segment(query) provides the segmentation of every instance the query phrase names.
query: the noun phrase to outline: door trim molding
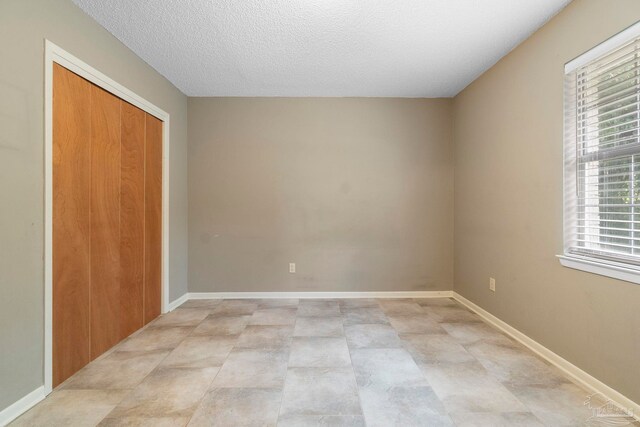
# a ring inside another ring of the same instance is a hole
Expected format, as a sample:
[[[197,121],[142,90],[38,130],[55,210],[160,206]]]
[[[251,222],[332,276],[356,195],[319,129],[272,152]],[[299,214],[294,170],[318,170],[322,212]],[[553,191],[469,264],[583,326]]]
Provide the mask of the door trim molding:
[[[162,188],[162,254],[161,313],[167,313],[169,305],[169,171],[170,135],[170,115],[166,112],[50,41],[45,39],[44,78],[45,85],[44,89],[45,169],[45,196],[44,277],[44,394],[52,392],[52,311],[52,267],[53,179],[53,64],[57,63],[85,79],[155,117],[163,121]]]

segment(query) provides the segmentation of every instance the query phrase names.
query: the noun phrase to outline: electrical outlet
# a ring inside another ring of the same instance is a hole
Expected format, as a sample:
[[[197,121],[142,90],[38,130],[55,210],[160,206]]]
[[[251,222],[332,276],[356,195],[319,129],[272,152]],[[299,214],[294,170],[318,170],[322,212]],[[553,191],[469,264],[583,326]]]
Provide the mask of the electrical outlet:
[[[490,277],[489,280],[489,289],[494,292],[496,291],[496,283],[494,278]]]
[[[289,273],[295,273],[296,271],[296,267],[295,263],[289,263]]]

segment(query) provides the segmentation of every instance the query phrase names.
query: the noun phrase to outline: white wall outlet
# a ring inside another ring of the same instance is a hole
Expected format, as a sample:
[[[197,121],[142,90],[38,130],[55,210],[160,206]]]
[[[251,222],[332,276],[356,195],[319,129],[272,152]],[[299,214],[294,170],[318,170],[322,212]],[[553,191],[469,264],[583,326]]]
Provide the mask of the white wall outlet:
[[[490,277],[489,280],[489,289],[494,292],[496,291],[496,283],[494,278]]]
[[[296,271],[296,267],[295,263],[289,263],[289,273],[295,273]]]

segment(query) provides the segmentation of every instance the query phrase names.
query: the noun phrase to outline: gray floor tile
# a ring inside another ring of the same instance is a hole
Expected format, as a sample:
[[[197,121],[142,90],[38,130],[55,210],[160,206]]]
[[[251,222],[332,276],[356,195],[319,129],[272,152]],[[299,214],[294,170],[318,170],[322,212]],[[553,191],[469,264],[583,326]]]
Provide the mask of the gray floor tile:
[[[102,357],[86,366],[64,383],[62,387],[66,389],[133,389],[166,358],[171,350],[155,350],[146,352],[126,351],[114,351]]]
[[[489,341],[480,341],[465,346],[468,352],[474,356],[495,378],[502,382],[517,384],[545,384],[550,385],[569,382],[567,378],[562,375],[560,371],[539,358],[523,347],[508,345],[502,345]]]
[[[124,417],[112,418],[105,418],[97,425],[100,427],[185,427],[189,421],[189,417],[153,417],[131,416],[122,416]]]
[[[365,421],[363,416],[355,415],[291,415],[289,416],[281,416],[278,420],[278,427],[366,427]]]
[[[191,335],[239,335],[245,328],[251,318],[250,314],[241,316],[209,316],[202,321],[195,329]]]
[[[342,318],[338,316],[332,316],[328,317],[298,317],[296,321],[294,332],[294,336],[313,336],[336,337],[344,336],[343,324],[342,323]]]
[[[281,390],[270,388],[212,388],[205,396],[196,410],[189,423],[189,427],[228,426],[276,426],[282,395]]]
[[[413,357],[416,362],[420,364],[473,362],[475,359],[464,347],[448,334],[405,334],[400,336],[403,342],[403,346]]]
[[[529,412],[509,412],[505,413],[485,412],[468,412],[464,413],[454,413],[449,415],[458,427],[511,427],[515,426],[522,427],[543,427],[544,425],[535,415]]]
[[[123,399],[108,416],[108,418],[133,417],[186,417],[191,416],[200,400],[204,395],[218,372],[218,368],[191,369],[159,368],[146,377],[144,381]]]
[[[416,333],[417,334],[446,334],[446,332],[439,324],[426,314],[420,314],[418,315],[413,315],[403,316],[397,315],[389,315],[388,318],[391,324],[394,328],[400,334]]]
[[[452,298],[414,298],[413,301],[420,305],[424,307],[433,306],[443,306],[460,307],[460,304]]]
[[[528,410],[512,393],[488,373],[480,363],[475,362],[426,365],[420,365],[429,383],[442,402],[449,413],[460,412],[527,412]]]
[[[279,349],[271,350],[249,349],[234,349],[228,356],[215,379],[213,383],[213,387],[227,387],[238,388],[242,387],[267,388],[282,388],[287,370],[287,365],[289,354],[288,350]]]
[[[483,322],[461,323],[447,323],[445,322],[440,324],[447,332],[450,335],[457,341],[463,344],[470,344],[482,340],[488,341],[487,340],[505,345],[518,345],[516,342],[491,326]]]
[[[297,308],[299,303],[299,299],[279,299],[276,298],[272,299],[265,299],[259,300],[258,305],[258,309],[267,308]]]
[[[411,315],[424,314],[422,307],[411,299],[379,299],[378,301],[380,306],[387,315]]]
[[[382,309],[377,306],[375,307],[351,308],[341,308],[344,325],[365,324],[389,324],[389,321]]]
[[[447,415],[444,406],[430,387],[426,386],[418,387],[360,387],[360,398],[367,426],[378,426],[382,427],[389,426],[453,426],[452,422]]]
[[[211,311],[211,315],[216,316],[233,316],[252,315],[257,308],[259,303],[249,300],[224,300],[223,302],[215,307]]]
[[[346,367],[351,366],[349,350],[346,341],[345,337],[294,337],[291,345],[291,349],[289,361],[289,367]]]
[[[404,387],[427,386],[428,384],[419,368],[406,350],[399,348],[387,348],[383,349],[359,349],[351,350],[351,356],[353,368],[356,376],[357,382],[360,387]]]
[[[126,390],[56,390],[40,403],[13,422],[10,426],[15,427],[27,426],[31,427],[72,426],[95,426],[130,392]]]
[[[298,307],[298,316],[313,317],[340,316],[340,309],[337,301],[308,300],[300,300]]]
[[[213,367],[221,367],[237,340],[236,336],[189,336],[164,359],[161,366],[168,367],[198,368]]]
[[[566,426],[587,425],[593,415],[593,410],[584,404],[591,393],[586,391],[572,383],[566,383],[553,386],[543,385],[507,385],[508,389],[532,411],[534,415],[546,425],[555,426]],[[594,397],[592,406],[598,407],[605,403],[604,398]]]
[[[293,326],[276,326],[248,325],[239,336],[236,344],[236,348],[272,348],[289,347],[293,333]]]
[[[288,368],[280,414],[284,417],[291,415],[361,415],[361,411],[356,384],[352,369],[348,368]]]
[[[461,306],[456,307],[448,306],[429,306],[424,308],[424,312],[437,321],[443,323],[465,323],[482,322],[481,317]]]
[[[149,327],[185,326],[196,326],[205,318],[209,315],[211,310],[198,308],[199,309],[188,309],[175,310],[161,316],[152,322]]]
[[[294,325],[297,317],[297,308],[293,307],[277,307],[275,308],[258,308],[253,314],[249,322],[250,325]]]
[[[218,305],[224,300],[220,299],[196,299],[194,300],[189,300],[184,303],[177,308],[182,309],[188,309],[192,308],[203,309],[207,309],[211,310]]]
[[[128,338],[116,347],[116,351],[147,351],[168,349],[172,349],[178,346],[193,330],[195,326],[182,327],[168,327],[146,328]]]
[[[345,334],[348,344],[351,349],[366,348],[398,348],[403,345],[395,329],[389,325],[379,324],[359,324],[353,325],[345,326]]]
[[[345,309],[360,308],[375,307],[379,307],[378,301],[376,299],[362,298],[353,298],[351,299],[340,299],[338,302],[341,310]]]

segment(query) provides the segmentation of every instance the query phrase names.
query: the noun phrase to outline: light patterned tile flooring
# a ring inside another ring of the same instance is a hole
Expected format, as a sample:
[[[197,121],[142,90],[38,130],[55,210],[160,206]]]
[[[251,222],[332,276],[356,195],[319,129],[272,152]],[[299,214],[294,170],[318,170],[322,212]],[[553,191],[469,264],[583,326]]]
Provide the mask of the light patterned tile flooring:
[[[450,298],[429,299],[241,300],[194,300],[161,317],[70,378],[43,401],[15,421],[14,426],[343,426],[586,426],[592,413],[583,403],[590,393],[566,379],[562,373],[516,342],[481,321],[479,317]]]

